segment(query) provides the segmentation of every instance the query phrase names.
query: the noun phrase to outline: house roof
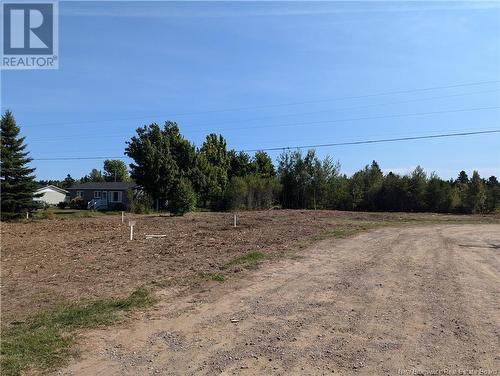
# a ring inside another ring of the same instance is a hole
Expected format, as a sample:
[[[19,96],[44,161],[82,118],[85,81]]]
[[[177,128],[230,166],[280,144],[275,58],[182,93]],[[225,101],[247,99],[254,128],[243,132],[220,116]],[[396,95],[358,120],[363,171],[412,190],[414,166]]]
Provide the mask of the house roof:
[[[127,190],[135,188],[138,185],[134,182],[85,182],[87,183],[77,184],[69,188],[69,190]]]
[[[49,189],[63,194],[67,194],[68,192],[68,191],[59,187],[52,185],[46,185],[48,186],[41,187],[35,191],[37,192],[35,193],[39,193],[45,190]]]

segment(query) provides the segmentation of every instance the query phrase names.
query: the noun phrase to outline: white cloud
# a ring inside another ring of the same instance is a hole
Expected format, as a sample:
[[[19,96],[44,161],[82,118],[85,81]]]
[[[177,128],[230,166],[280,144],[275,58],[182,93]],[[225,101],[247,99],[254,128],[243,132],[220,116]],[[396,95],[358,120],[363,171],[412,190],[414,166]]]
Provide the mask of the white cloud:
[[[388,1],[384,2],[374,1],[316,1],[312,2],[294,1],[208,1],[185,1],[181,8],[177,2],[165,1],[151,1],[144,3],[137,1],[108,1],[101,6],[98,2],[88,1],[88,6],[83,2],[73,5],[61,7],[60,13],[64,16],[97,17],[148,18],[195,18],[199,17],[208,18],[243,17],[320,15],[354,13],[387,12],[440,11],[467,10],[500,9],[500,1],[457,1],[453,2],[443,1]],[[235,7],[235,3],[240,3],[245,5]],[[118,6],[119,2],[125,5]],[[72,1],[66,1],[68,5]]]

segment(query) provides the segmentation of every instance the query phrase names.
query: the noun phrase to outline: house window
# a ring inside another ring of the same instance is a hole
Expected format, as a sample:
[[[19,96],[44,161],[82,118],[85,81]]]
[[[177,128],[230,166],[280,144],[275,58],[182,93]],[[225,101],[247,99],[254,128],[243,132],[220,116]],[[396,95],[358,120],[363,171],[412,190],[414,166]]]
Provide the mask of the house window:
[[[82,197],[83,199],[84,194],[83,196],[83,191],[77,191],[76,196],[77,197]]]
[[[101,191],[94,191],[94,198],[96,199],[100,199],[101,197]]]
[[[112,191],[114,192],[110,192],[110,202],[121,202],[122,200],[122,192],[120,191]]]

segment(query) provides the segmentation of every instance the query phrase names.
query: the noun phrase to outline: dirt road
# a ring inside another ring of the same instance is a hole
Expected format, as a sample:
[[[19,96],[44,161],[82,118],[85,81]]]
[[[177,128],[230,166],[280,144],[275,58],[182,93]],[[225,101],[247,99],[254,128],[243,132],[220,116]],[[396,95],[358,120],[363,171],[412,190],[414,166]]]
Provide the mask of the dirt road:
[[[440,225],[414,228],[387,228],[363,234],[350,239],[324,241],[302,252],[300,258],[266,264],[241,279],[234,279],[219,285],[214,282],[204,291],[182,298],[166,292],[153,312],[145,314],[131,324],[95,331],[86,336],[81,347],[82,357],[59,373],[65,375],[203,375],[207,374],[280,375],[360,374],[365,375],[422,374],[439,370],[481,370],[495,374],[500,373],[500,225]]]

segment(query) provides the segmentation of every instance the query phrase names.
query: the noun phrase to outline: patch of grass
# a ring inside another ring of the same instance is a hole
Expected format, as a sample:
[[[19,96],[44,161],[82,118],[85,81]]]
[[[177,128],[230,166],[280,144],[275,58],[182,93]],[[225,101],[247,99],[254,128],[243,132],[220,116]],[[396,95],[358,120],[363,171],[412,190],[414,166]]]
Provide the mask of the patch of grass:
[[[239,265],[247,268],[251,268],[256,266],[260,261],[266,258],[266,256],[264,253],[256,251],[251,251],[241,256],[237,257],[226,263],[223,267],[225,269],[230,267]]]
[[[99,211],[79,209],[58,209],[50,208],[45,210],[37,210],[31,214],[31,218],[36,220],[45,219],[62,219],[85,218],[92,218],[104,216],[109,215],[116,215],[121,214],[121,211]]]
[[[206,280],[210,280],[220,282],[224,282],[225,280],[225,279],[224,275],[217,273],[202,273],[201,272],[200,277]]]
[[[121,312],[148,306],[154,303],[154,299],[147,290],[140,288],[130,294],[127,298],[113,299],[103,299],[89,302],[65,304],[46,312],[41,313],[17,325],[2,330],[1,347],[1,363],[2,375],[17,375],[26,370],[33,368],[44,371],[51,370],[60,365],[73,353],[71,348],[75,341],[75,336],[74,332],[76,329],[91,328],[110,324],[117,320]]]
[[[360,232],[365,230],[365,228],[339,228],[341,229],[337,229],[333,230],[333,234],[334,238],[339,238],[341,239],[349,237],[359,233]]]
[[[223,282],[225,281],[225,277],[221,274],[215,273],[210,276],[211,280],[219,282]]]
[[[391,223],[387,222],[363,222],[359,221],[352,224],[343,223],[339,225],[345,227],[337,227],[333,229],[325,231],[321,233],[312,235],[308,237],[308,241],[314,242],[334,238],[342,239],[350,237],[358,234],[364,231],[391,225]]]

